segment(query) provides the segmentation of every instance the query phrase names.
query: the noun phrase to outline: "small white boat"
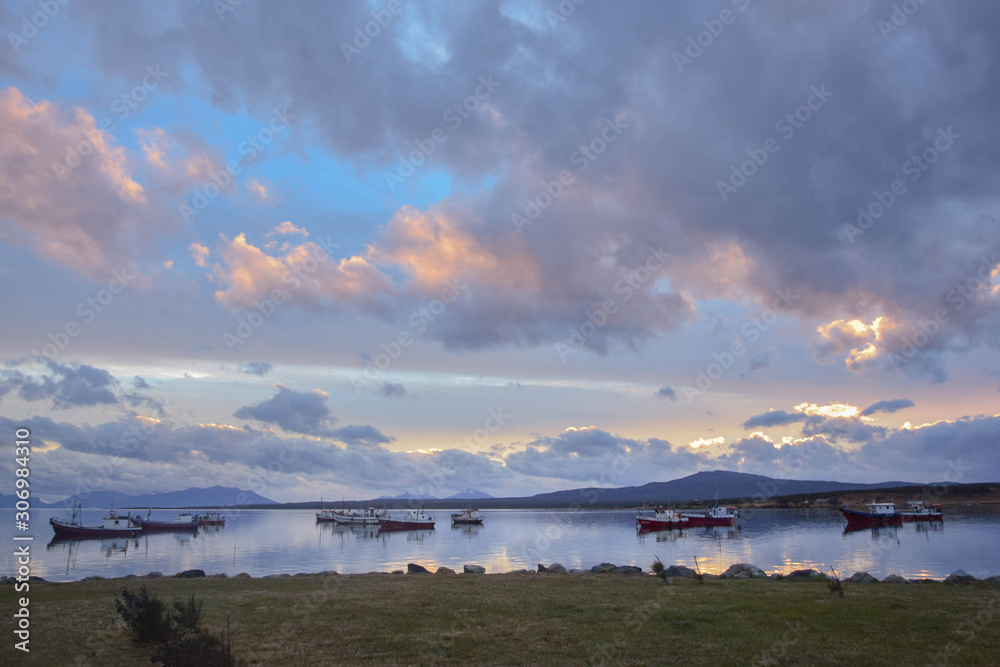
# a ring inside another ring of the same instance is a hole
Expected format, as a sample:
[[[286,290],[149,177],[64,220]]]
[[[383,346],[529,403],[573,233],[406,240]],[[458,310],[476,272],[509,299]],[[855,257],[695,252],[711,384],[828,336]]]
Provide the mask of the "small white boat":
[[[418,510],[409,510],[403,515],[396,516],[388,515],[379,516],[378,519],[379,526],[381,531],[396,530],[409,530],[430,529],[434,528],[435,521],[426,515],[423,509]]]
[[[379,518],[380,514],[376,508],[372,507],[352,510],[337,510],[323,509],[316,514],[316,520],[322,522],[329,521],[344,525],[374,525],[379,524]]]
[[[456,524],[482,524],[484,519],[479,510],[470,507],[457,513],[451,513],[451,521]]]

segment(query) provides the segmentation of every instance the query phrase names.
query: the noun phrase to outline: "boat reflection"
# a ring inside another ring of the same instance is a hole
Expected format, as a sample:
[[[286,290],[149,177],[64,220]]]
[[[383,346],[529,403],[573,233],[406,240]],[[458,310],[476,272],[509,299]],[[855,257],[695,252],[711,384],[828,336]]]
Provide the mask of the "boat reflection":
[[[75,566],[77,556],[81,549],[89,549],[94,546],[99,553],[103,553],[105,561],[109,561],[112,557],[120,555],[124,560],[127,556],[130,545],[134,549],[139,547],[139,537],[128,538],[128,537],[83,538],[54,537],[46,546],[46,551],[52,551],[65,550],[67,555],[66,567],[65,571],[67,575]]]
[[[387,543],[390,539],[399,540],[405,537],[406,542],[411,543],[422,544],[428,535],[435,535],[431,530],[387,530],[384,528],[380,528],[377,533],[377,537],[381,539],[383,544]]]
[[[483,526],[482,524],[468,523],[452,523],[451,528],[453,532],[459,532],[465,536],[472,537],[478,535]]]

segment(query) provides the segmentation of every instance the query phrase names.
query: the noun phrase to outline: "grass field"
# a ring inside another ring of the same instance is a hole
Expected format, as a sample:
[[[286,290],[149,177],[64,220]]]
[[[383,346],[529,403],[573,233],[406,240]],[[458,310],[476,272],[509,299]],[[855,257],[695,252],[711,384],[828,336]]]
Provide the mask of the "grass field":
[[[165,601],[193,594],[206,598],[204,628],[220,634],[230,618],[232,651],[242,665],[533,665],[540,664],[645,665],[993,665],[1000,654],[1000,586],[979,582],[961,586],[945,584],[844,584],[845,598],[831,595],[825,583],[772,580],[675,580],[671,586],[652,576],[513,574],[487,575],[314,575],[264,579],[232,578],[145,578],[146,586]],[[147,665],[154,648],[131,642],[115,616],[113,600],[124,584],[137,590],[139,578],[66,583],[30,584],[31,654],[15,650],[11,633],[0,649],[0,665]],[[0,588],[0,601],[9,625],[18,595],[9,584]]]

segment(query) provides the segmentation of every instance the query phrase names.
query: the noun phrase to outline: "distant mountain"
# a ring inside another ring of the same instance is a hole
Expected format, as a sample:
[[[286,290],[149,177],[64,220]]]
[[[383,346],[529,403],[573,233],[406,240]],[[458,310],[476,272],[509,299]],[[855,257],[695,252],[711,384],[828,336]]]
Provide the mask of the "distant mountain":
[[[138,495],[129,495],[112,491],[96,491],[85,496],[81,494],[78,501],[85,507],[114,508],[141,508],[150,506],[158,508],[207,507],[227,507],[241,505],[277,504],[276,502],[252,491],[248,491],[233,487],[214,486],[209,488],[198,488],[192,487],[182,491],[160,492]],[[74,496],[70,496],[63,501],[49,505],[53,507],[72,506]]]
[[[434,496],[414,493],[408,489],[395,496],[381,496],[375,499],[376,500],[439,500]]]
[[[912,482],[889,481],[872,484],[806,480],[775,479],[759,475],[725,471],[704,471],[682,478],[666,482],[654,482],[639,486],[612,488],[582,488],[535,495],[526,500],[541,504],[554,506],[577,503],[582,505],[595,503],[625,505],[633,505],[674,502],[709,501],[715,498],[768,498],[776,496],[887,488],[926,485]]]
[[[465,490],[447,497],[445,498],[446,500],[459,499],[490,499],[494,497],[484,492],[469,488]]]

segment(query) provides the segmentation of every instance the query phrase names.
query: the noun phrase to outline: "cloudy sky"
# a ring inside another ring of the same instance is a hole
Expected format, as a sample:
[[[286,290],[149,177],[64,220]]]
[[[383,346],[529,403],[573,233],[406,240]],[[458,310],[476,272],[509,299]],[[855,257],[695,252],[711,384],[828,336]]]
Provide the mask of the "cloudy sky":
[[[708,468],[849,481],[995,481],[1000,478],[1000,131],[996,122],[1000,71],[1000,7],[994,2],[754,1],[601,3],[566,0],[474,2],[81,2],[10,0],[0,4],[0,301],[0,431],[31,430],[33,491],[48,501],[96,487],[133,493],[219,484],[248,488],[280,501],[372,497],[408,489],[442,497],[470,487],[501,497],[591,485],[620,486],[667,480]]]

